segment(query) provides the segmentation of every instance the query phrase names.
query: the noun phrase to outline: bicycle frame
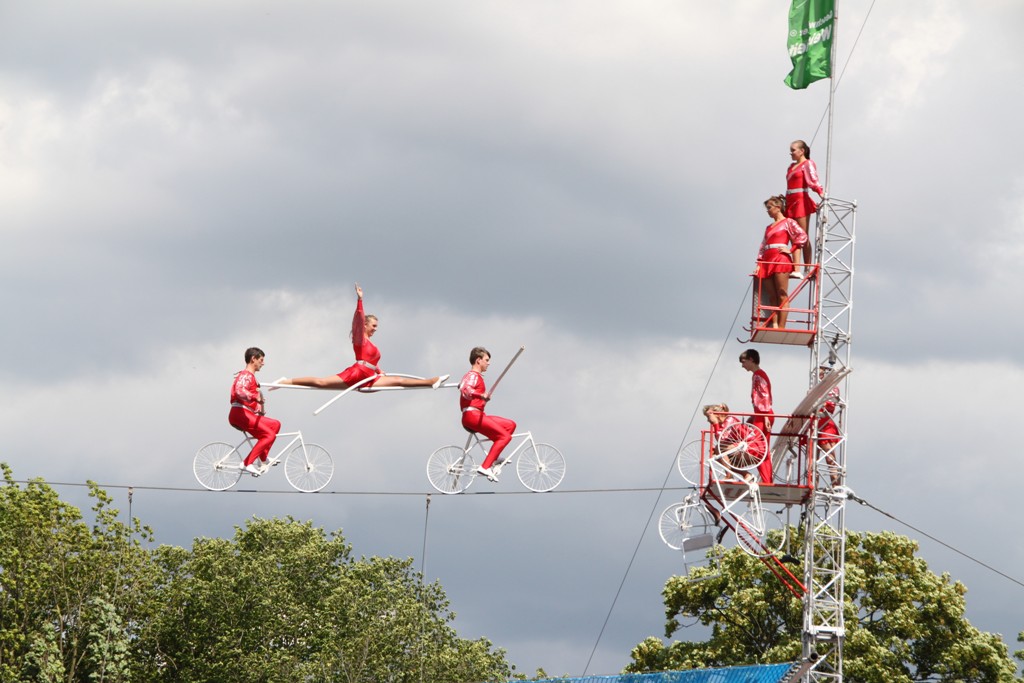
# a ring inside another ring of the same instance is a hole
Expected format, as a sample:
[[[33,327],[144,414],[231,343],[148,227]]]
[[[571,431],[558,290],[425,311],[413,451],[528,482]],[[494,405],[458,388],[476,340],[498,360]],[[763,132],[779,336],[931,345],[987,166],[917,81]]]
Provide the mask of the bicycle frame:
[[[511,437],[512,441],[521,437],[526,437],[503,458],[492,466],[492,470],[496,467],[495,474],[500,474],[501,468],[511,463],[521,450],[528,445],[536,445],[531,431],[524,432],[514,433]],[[465,454],[469,454],[473,449],[479,447],[484,454],[489,450],[485,445],[493,442],[491,440],[483,437],[478,433],[473,432],[468,435],[466,445],[463,450]],[[480,475],[474,471],[471,474],[475,477]]]
[[[280,461],[282,457],[297,441],[301,443],[305,453],[305,443],[303,440],[301,431],[285,432],[277,434],[278,438],[291,436],[293,438],[277,450],[276,454],[268,456],[267,463],[275,463]],[[255,438],[246,433],[243,440],[235,446],[235,450],[241,452],[242,445],[246,444],[250,451],[256,442]]]

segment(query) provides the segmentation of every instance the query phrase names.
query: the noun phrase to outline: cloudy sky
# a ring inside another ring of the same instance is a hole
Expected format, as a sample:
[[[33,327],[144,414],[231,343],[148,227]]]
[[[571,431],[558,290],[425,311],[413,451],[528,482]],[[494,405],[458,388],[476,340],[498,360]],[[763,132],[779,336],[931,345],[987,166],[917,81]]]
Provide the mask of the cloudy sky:
[[[748,278],[764,226],[763,199],[782,190],[790,140],[804,137],[824,168],[828,85],[789,91],[785,0],[742,0],[733,3],[433,0],[128,2],[55,3],[43,0],[0,7],[0,295],[5,322],[0,341],[0,456],[22,478],[105,483],[127,513],[127,485],[136,486],[131,512],[153,526],[159,543],[186,545],[195,537],[229,535],[250,516],[291,516],[344,532],[358,554],[411,556],[448,591],[461,636],[491,638],[523,672],[614,673],[627,663],[631,646],[664,630],[661,588],[682,565],[648,520],[684,494],[672,464],[678,446],[696,435],[698,405],[720,399],[745,408],[750,378],[736,363]],[[1016,507],[1019,455],[1003,445],[1022,408],[1020,264],[1024,254],[1024,136],[1019,134],[1024,6],[1016,0],[843,1],[838,38],[843,76],[836,99],[831,192],[858,204],[848,483],[864,499],[1017,579],[1024,560]],[[512,475],[469,491],[501,495],[431,496],[423,468],[432,449],[464,439],[453,390],[349,396],[314,418],[322,394],[271,393],[268,411],[332,452],[338,471],[324,493],[291,494],[281,471],[243,487],[260,493],[200,491],[191,472],[192,455],[205,442],[235,438],[226,421],[228,387],[250,344],[268,351],[262,378],[339,372],[352,361],[347,335],[357,280],[377,316],[384,370],[428,375],[465,372],[470,347],[487,345],[498,368],[523,344],[528,348],[490,405],[565,453],[569,473],[557,493],[528,496]],[[922,537],[921,551],[933,570],[967,583],[970,621],[1016,642],[1023,588]],[[795,406],[806,390],[808,353],[795,347],[761,347],[780,413]],[[850,505],[849,527],[917,534],[866,508]],[[64,485],[62,495],[87,506],[80,488]]]

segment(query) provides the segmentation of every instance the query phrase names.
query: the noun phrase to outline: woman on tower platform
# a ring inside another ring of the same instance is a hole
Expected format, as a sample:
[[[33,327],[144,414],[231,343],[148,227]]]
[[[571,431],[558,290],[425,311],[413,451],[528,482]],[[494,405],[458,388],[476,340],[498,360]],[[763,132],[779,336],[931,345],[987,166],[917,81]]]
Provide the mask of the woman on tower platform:
[[[809,234],[809,216],[817,211],[817,205],[811,198],[810,193],[811,189],[820,197],[824,197],[824,191],[819,181],[815,164],[810,158],[810,147],[802,140],[795,140],[790,145],[791,164],[786,171],[787,187],[785,216],[795,220],[805,232]],[[804,246],[804,263],[809,265],[812,259],[810,242]]]
[[[785,328],[788,312],[788,290],[790,274],[794,271],[794,263],[793,250],[803,248],[808,242],[807,234],[794,220],[785,216],[786,199],[781,194],[769,198],[763,203],[773,222],[766,229],[760,249],[754,274],[760,281],[759,289],[762,305],[780,308],[769,319],[769,326],[773,328]],[[800,253],[797,251],[796,266],[801,264]]]

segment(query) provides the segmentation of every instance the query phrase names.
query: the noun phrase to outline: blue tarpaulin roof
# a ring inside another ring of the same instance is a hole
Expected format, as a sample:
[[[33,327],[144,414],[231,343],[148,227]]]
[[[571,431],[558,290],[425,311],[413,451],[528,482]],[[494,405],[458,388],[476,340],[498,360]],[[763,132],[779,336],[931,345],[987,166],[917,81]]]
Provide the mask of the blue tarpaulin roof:
[[[793,667],[792,663],[731,667],[716,669],[704,669],[636,674],[626,674],[544,679],[535,683],[779,683]]]

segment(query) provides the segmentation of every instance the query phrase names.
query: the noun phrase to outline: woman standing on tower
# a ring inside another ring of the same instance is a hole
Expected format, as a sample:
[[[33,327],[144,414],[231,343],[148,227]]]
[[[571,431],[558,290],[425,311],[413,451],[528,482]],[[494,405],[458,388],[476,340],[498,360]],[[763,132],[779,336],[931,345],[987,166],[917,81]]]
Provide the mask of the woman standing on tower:
[[[787,218],[784,214],[787,203],[785,197],[778,195],[765,200],[764,205],[773,222],[766,228],[757,259],[754,275],[762,282],[758,290],[763,306],[778,307],[778,311],[769,318],[769,326],[773,328],[785,328],[788,314],[788,288],[790,275],[794,270],[794,260],[793,251],[806,247],[808,241],[807,234],[794,219]],[[800,251],[796,252],[796,267],[801,266]]]
[[[809,216],[817,211],[817,205],[811,198],[810,193],[811,189],[820,197],[824,197],[824,191],[819,181],[815,164],[810,158],[810,148],[802,139],[791,142],[790,151],[792,162],[787,171],[786,217],[794,219],[806,233],[809,233]],[[803,254],[805,263],[809,264],[811,260],[811,246],[809,242],[805,245]]]

